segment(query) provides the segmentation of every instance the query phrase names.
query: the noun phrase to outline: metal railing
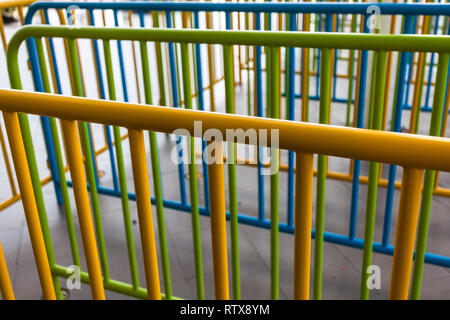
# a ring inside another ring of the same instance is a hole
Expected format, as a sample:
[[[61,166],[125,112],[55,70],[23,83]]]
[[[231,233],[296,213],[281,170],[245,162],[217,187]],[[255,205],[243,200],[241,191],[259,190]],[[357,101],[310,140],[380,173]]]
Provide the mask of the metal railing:
[[[181,66],[186,110],[194,107],[190,93],[191,71],[187,53],[191,43],[222,44],[225,69],[225,98],[227,112],[232,113],[234,106],[231,56],[231,45],[265,46],[275,74],[279,67],[279,47],[321,48],[321,89],[320,112],[321,124],[327,124],[330,101],[330,86],[329,77],[332,63],[331,50],[337,49],[373,50],[376,57],[375,93],[380,99],[373,99],[374,120],[369,128],[379,130],[381,124],[387,51],[434,52],[439,55],[430,135],[439,135],[436,129],[442,121],[450,46],[450,38],[443,36],[421,36],[263,32],[173,30],[155,29],[87,28],[51,27],[23,27],[11,41],[8,53],[8,63],[11,82],[14,88],[21,89],[21,82],[17,62],[17,55],[20,44],[28,38],[28,45],[36,45],[37,57],[42,57],[42,39],[48,37],[67,39],[71,64],[78,95],[82,95],[77,67],[78,62],[74,43],[76,39],[102,39],[108,73],[113,70],[108,53],[110,40],[135,41],[140,43],[141,55],[146,62],[147,41],[180,43],[182,53]],[[315,238],[314,298],[321,299],[323,240],[363,248],[363,271],[370,265],[372,250],[397,256],[412,254],[415,239],[412,227],[416,222],[416,215],[409,215],[398,224],[408,223],[408,233],[404,234],[404,228],[397,229],[396,247],[390,244],[373,242],[373,236],[378,180],[379,164],[371,161],[368,180],[369,185],[364,239],[324,231],[326,169],[327,155],[382,162],[413,168],[447,170],[445,163],[447,139],[369,131],[346,128],[324,127],[312,124],[278,121],[248,117],[236,117],[237,121],[232,127],[254,128],[280,126],[280,148],[308,153],[318,153],[317,182],[316,227],[311,233]],[[199,207],[196,179],[189,178],[191,203],[186,205],[163,199],[159,177],[156,143],[152,142],[154,131],[168,132],[152,121],[145,128],[136,125],[135,121],[147,121],[147,117],[138,115],[131,117],[135,110],[146,112],[174,112],[169,128],[189,128],[189,114],[220,128],[224,128],[219,119],[234,119],[233,116],[178,110],[145,107],[139,105],[76,99],[67,97],[51,97],[56,103],[38,103],[39,99],[49,99],[45,96],[25,94],[19,97],[37,97],[33,104],[43,115],[67,119],[63,114],[72,112],[72,119],[133,128],[151,130],[150,137],[155,196],[152,200],[157,208],[159,235],[165,234],[163,205],[191,212],[192,216],[198,298],[204,298],[198,214],[214,215],[215,205],[212,198],[209,207]],[[229,218],[234,242],[238,240],[238,222],[271,229],[271,292],[274,299],[278,297],[278,231],[294,233],[294,226],[280,221],[278,175],[271,175],[271,206],[270,220],[263,216],[253,217],[237,213],[235,189],[231,188]],[[412,297],[417,298],[420,293],[421,275],[424,261],[446,266],[449,262],[449,258],[425,252],[428,224],[435,171],[427,170],[425,174],[413,279]],[[91,161],[86,161],[86,171],[92,203],[104,285],[111,290],[142,297],[142,289],[109,279],[107,257],[103,239],[97,187]],[[45,206],[42,200],[38,175],[33,164],[33,149],[25,114],[19,114],[20,123],[46,246],[51,248],[51,237],[46,222]],[[405,194],[420,192],[418,170],[405,169],[400,211],[416,211],[419,205],[414,195],[414,209],[405,198]],[[270,116],[279,119],[279,100],[281,93],[278,77],[271,77],[269,83],[269,99]],[[126,231],[129,223],[127,199],[137,199],[139,208],[139,188],[134,195],[121,186],[118,193],[122,199]],[[171,282],[165,240],[160,238],[165,287]],[[83,153],[90,155],[86,122],[79,122]],[[143,74],[147,81],[144,89],[147,97],[146,104],[152,104],[148,63],[143,63]],[[49,249],[47,251],[53,275],[64,276],[64,267],[56,265]],[[392,275],[404,284],[410,273],[404,263],[411,260],[400,258],[405,269],[400,276],[397,269]],[[99,117],[113,117],[113,105],[123,111],[122,120],[99,121]],[[235,156],[229,164],[229,185],[236,184],[235,168],[236,162]],[[240,294],[238,274],[233,272],[233,298],[239,298]],[[118,136],[115,140],[117,161],[123,163],[121,140]],[[232,254],[233,271],[239,267],[239,252],[235,244]],[[189,177],[197,177],[196,163],[189,163]],[[72,250],[75,242],[69,216],[66,210]],[[84,180],[78,180],[72,175],[76,193],[83,187]],[[108,75],[108,87],[111,94],[114,90],[113,76]],[[329,128],[336,136],[320,134],[320,128]],[[90,110],[90,118],[78,117],[80,110]],[[361,288],[361,298],[368,298],[368,289],[364,284]],[[48,84],[48,73],[42,68],[41,76],[44,84]],[[286,128],[302,128],[306,126],[314,131],[290,131]],[[185,116],[186,123],[176,122],[176,114]],[[400,295],[392,292],[394,298],[406,297],[403,286]],[[44,112],[52,104],[56,112],[48,114]],[[190,145],[191,155],[196,153],[191,139]],[[216,188],[217,184],[211,185],[211,177],[207,188]],[[302,157],[297,158],[297,168],[305,169],[298,162]],[[124,180],[124,172],[119,170],[119,178]],[[396,137],[405,143],[398,146]],[[33,108],[24,103],[20,108]],[[6,96],[3,101],[13,104]],[[66,185],[61,175],[61,186]],[[75,263],[77,252],[72,252]],[[408,249],[402,249],[406,240]],[[155,289],[147,283],[149,291]],[[57,167],[62,170],[63,166],[60,162]],[[73,100],[73,108],[67,108]],[[20,109],[26,113],[32,109]],[[363,273],[362,284],[367,275]],[[168,299],[173,295],[166,292]]]

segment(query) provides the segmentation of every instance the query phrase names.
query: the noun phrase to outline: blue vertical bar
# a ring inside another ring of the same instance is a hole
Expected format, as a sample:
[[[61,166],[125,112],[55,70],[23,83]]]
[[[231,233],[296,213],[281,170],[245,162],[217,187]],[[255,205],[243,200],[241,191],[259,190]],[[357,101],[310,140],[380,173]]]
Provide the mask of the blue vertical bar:
[[[423,108],[428,109],[430,108],[430,95],[432,83],[433,70],[434,68],[435,52],[432,52],[430,60],[429,73],[427,83],[427,88],[425,98],[425,104]],[[433,34],[437,34],[438,30],[439,22],[440,15],[435,17],[436,20],[433,32],[435,33]]]
[[[95,151],[93,145],[92,135],[89,124],[87,122],[89,141],[91,151],[91,155],[93,164],[94,173],[95,181],[98,187],[99,183],[98,171],[95,159]],[[66,10],[68,24],[70,25],[72,24],[72,20],[71,18],[72,14],[70,11]],[[82,88],[82,92],[84,97],[86,97],[86,92],[84,86],[83,88],[83,83],[79,83]],[[76,66],[73,67],[81,68],[81,61],[80,56],[79,58],[79,64]],[[79,71],[81,76],[81,69]]]
[[[265,221],[264,206],[264,177],[262,173],[264,168],[263,163],[261,158],[263,149],[259,147],[257,148],[258,152],[258,196],[258,217],[259,221]],[[262,90],[262,76],[261,57],[262,51],[260,46],[256,46],[256,85],[257,99],[256,103],[257,107],[257,117],[263,117]],[[261,30],[261,18],[260,13],[255,13],[255,30]]]
[[[111,168],[114,191],[120,192],[119,188],[118,175],[115,160],[114,154],[114,150],[112,140],[111,130],[109,125],[106,125],[105,128],[107,137],[108,150]],[[100,57],[98,45],[98,40],[94,39],[93,41],[95,58],[98,63],[96,64],[97,72],[99,76],[100,98],[102,99],[106,99],[105,89],[103,79],[103,75],[100,61]],[[89,17],[92,25],[95,26],[95,19],[92,10],[88,10]]]
[[[169,63],[171,79],[172,92],[173,104],[175,108],[179,108],[179,100],[177,88],[177,78],[175,62],[174,45],[170,42],[168,43],[169,57]],[[184,176],[184,165],[182,161],[183,155],[181,140],[182,140],[181,136],[177,136],[177,145],[180,147],[179,152],[179,156],[181,160],[178,166],[179,185],[180,189],[181,202],[184,207],[187,204],[186,197],[186,190]],[[172,20],[171,15],[169,11],[165,11],[166,20],[167,28],[172,28]],[[144,13],[140,12],[139,14],[142,24],[144,20]]]
[[[56,159],[54,147],[51,133],[50,124],[48,117],[42,116],[40,118],[44,136],[45,145],[47,150],[48,160],[56,197],[58,205],[63,203],[62,195],[60,187],[60,182],[59,175],[57,169]],[[43,87],[41,72],[37,56],[36,48],[35,43],[33,38],[28,38],[26,41],[28,50],[31,67],[32,74],[35,90],[39,92],[44,92]]]
[[[333,79],[332,96],[332,100],[335,100],[336,98],[336,93],[337,79],[338,61],[338,51],[336,48],[335,52],[334,61]],[[339,15],[336,15],[337,19],[336,20],[336,32],[338,32],[339,28]],[[332,31],[332,27],[331,30],[329,31]]]
[[[361,163],[357,158],[354,162],[352,185],[351,203],[350,214],[349,235],[349,239],[352,240],[355,238],[356,232],[358,204],[359,190],[359,182]],[[366,86],[367,74],[368,52],[367,50],[363,50],[361,54],[361,68],[360,73],[359,92],[357,119],[356,124],[357,128],[364,128],[364,112],[365,104]],[[369,30],[367,27],[368,16],[366,15],[363,22],[364,26],[363,32],[368,34]]]
[[[398,85],[396,94],[395,111],[392,131],[399,132],[401,127],[401,116],[405,92],[404,91],[406,72],[406,66],[409,52],[401,52],[398,79]],[[391,222],[394,192],[396,173],[396,165],[389,165],[389,172],[387,192],[384,222],[382,241],[382,246],[389,246],[389,238]],[[407,34],[410,33],[411,25],[411,16],[407,15],[405,17],[403,34]]]
[[[288,98],[288,110],[289,120],[295,120],[295,53],[295,48],[289,46],[288,50],[289,58],[288,71],[287,69],[289,79],[287,96]],[[288,227],[293,226],[294,214],[294,173],[295,153],[291,150],[289,150],[288,155],[288,184],[287,207],[287,223]],[[289,14],[289,31],[296,31],[296,14]]]
[[[198,104],[199,110],[203,111],[204,109],[203,83],[202,76],[203,70],[202,72],[201,49],[199,42],[195,46],[195,56],[197,68],[197,76],[198,98]],[[202,140],[202,160],[203,182],[204,191],[205,207],[208,213],[210,209],[209,200],[209,188],[208,171],[207,164],[204,160],[203,156],[205,152],[206,148],[206,141]],[[199,13],[194,11],[194,25],[195,29],[200,29],[199,22]]]

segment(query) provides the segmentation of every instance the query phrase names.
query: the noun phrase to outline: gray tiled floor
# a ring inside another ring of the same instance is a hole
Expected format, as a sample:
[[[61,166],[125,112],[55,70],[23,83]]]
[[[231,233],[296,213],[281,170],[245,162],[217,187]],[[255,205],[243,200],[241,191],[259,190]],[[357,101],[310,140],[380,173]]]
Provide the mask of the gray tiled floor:
[[[3,246],[16,296],[23,299],[40,299],[41,293],[22,207],[20,201],[0,213],[0,241]],[[167,235],[173,295],[185,298],[196,298],[196,284],[193,251],[191,215],[166,208],[164,212]],[[239,225],[239,238],[242,298],[270,299],[270,231],[245,225]],[[362,256],[362,250],[326,243],[324,247],[323,280],[323,299],[358,299]],[[111,278],[130,283],[130,277],[120,199],[100,195],[101,213]],[[328,179],[326,190],[326,206],[325,227],[326,231],[348,234],[351,187],[350,183]],[[58,264],[68,265],[72,264],[63,210],[56,203],[52,184],[46,184],[43,189],[56,260]],[[450,218],[447,214],[450,206],[449,198],[434,197],[427,250],[444,255],[450,255],[450,248],[447,244],[450,227]],[[170,160],[170,153],[174,144],[173,139],[158,133],[158,143],[165,199],[180,200],[176,167]],[[237,170],[239,212],[257,216],[257,189],[255,168],[239,166]],[[441,267],[425,265],[422,295],[425,299],[450,298],[450,270]],[[280,299],[292,298],[293,252],[293,235],[280,233]],[[214,298],[209,218],[200,217],[205,293],[207,298]],[[381,289],[371,291],[371,299],[386,299],[388,294],[392,257],[373,253],[373,263],[381,267]],[[48,175],[39,119],[31,116],[30,120],[41,177]],[[131,200],[130,204],[140,281],[143,287],[145,280],[135,203]],[[376,215],[375,240],[380,242],[384,215],[385,189],[380,188],[378,194],[378,205]],[[360,185],[357,236],[363,237],[367,186]],[[280,173],[280,219],[285,222],[286,210],[287,174]],[[100,179],[101,185],[112,186],[107,153],[99,156],[99,166],[106,174]],[[246,85],[236,88],[237,113],[246,113]],[[129,191],[134,191],[128,141],[123,142]],[[344,124],[345,105],[333,104],[332,124]],[[330,162],[330,169],[346,172],[349,160],[333,158]],[[84,285],[81,290],[71,290],[70,299],[91,298],[89,287]],[[73,195],[70,189],[72,208],[81,256],[85,267]],[[217,107],[220,112],[224,109],[223,83],[216,86]],[[265,183],[265,216],[270,217],[270,185],[267,177]],[[394,240],[399,194],[396,190],[390,240]],[[310,119],[316,123],[318,116],[318,103],[311,102]],[[101,129],[94,124],[97,147],[103,145]],[[429,121],[429,115],[424,115],[421,124],[421,132],[425,132]],[[198,179],[198,188],[201,205],[204,201],[202,180]],[[24,88],[31,88],[29,74],[24,68]],[[0,188],[3,194],[10,192],[5,177]],[[450,186],[449,176],[442,174],[441,186]],[[108,293],[107,297],[113,299],[128,298],[120,294]],[[84,70],[92,70],[91,60],[85,59]],[[95,85],[88,86],[88,95],[94,97]],[[1,87],[8,87],[7,78],[2,74]],[[344,96],[346,91],[346,83],[337,87]],[[405,111],[403,122],[405,126],[409,120],[409,114]],[[367,175],[367,163],[362,164],[362,173]],[[387,176],[387,166],[383,166],[383,176]],[[133,72],[126,75],[132,83]],[[401,178],[401,170],[397,170],[397,178]],[[66,287],[65,280],[60,280],[61,286]],[[86,41],[81,43],[82,48],[87,47]],[[130,100],[135,101],[136,97],[134,92]],[[14,31],[13,27],[8,29],[9,35]],[[22,63],[26,58],[21,51]],[[206,106],[210,102],[206,93]],[[88,82],[95,78],[86,76]],[[149,172],[151,164],[148,156]],[[60,42],[56,49],[61,50]]]

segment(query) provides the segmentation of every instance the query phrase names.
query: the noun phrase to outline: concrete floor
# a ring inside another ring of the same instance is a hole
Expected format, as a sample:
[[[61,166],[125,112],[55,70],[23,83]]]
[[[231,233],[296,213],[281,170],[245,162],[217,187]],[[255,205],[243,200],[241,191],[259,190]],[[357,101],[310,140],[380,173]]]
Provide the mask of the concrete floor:
[[[4,249],[16,297],[20,299],[41,299],[41,291],[36,271],[27,228],[24,218],[22,204],[19,202],[0,212],[0,241]],[[270,231],[240,224],[239,229],[239,242],[241,266],[242,299],[270,299]],[[192,238],[191,215],[165,208],[165,214],[173,292],[174,296],[196,299],[196,285]],[[323,270],[323,299],[359,299],[359,294],[362,250],[325,243]],[[130,283],[130,278],[120,199],[100,195],[100,203],[111,278]],[[350,207],[351,183],[327,179],[325,230],[347,235]],[[52,183],[43,187],[48,218],[57,264],[72,265],[63,209],[56,204]],[[450,199],[442,197],[434,197],[432,208],[428,245],[429,252],[450,256],[450,248],[447,244],[450,218],[447,214],[450,207]],[[165,200],[180,200],[176,167],[170,160],[170,153],[174,145],[173,138],[158,133],[158,143]],[[256,169],[239,165],[237,171],[239,212],[257,216],[257,190]],[[426,264],[424,271],[422,299],[450,299],[450,269]],[[292,299],[293,257],[293,235],[280,233],[280,299]],[[214,294],[209,217],[201,217],[201,235],[206,298],[212,299]],[[372,262],[381,268],[381,290],[371,290],[371,299],[387,299],[393,257],[374,253]],[[36,116],[29,118],[42,179],[49,174],[39,120]],[[80,42],[86,79],[88,96],[96,98],[96,88],[88,42]],[[130,202],[141,287],[145,283],[135,201]],[[386,189],[380,188],[378,193],[375,234],[374,241],[381,241]],[[363,238],[367,186],[360,185],[357,236]],[[280,221],[286,221],[287,174],[280,172]],[[100,181],[101,185],[112,186],[108,155],[104,153],[98,159],[99,167],[104,173]],[[236,89],[236,113],[246,113],[246,83]],[[128,140],[123,143],[129,192],[134,190]],[[333,103],[331,122],[338,125],[344,124],[345,114],[345,105]],[[347,172],[349,161],[345,159],[330,158],[330,170]],[[70,299],[91,299],[89,287],[82,284],[82,290],[70,290]],[[30,76],[25,67],[25,51],[21,49],[21,67],[25,89],[32,89]],[[1,195],[10,194],[3,163],[0,163]],[[71,188],[69,189],[72,208],[84,270],[86,270],[82,252],[76,212]],[[396,190],[390,238],[392,243],[395,233],[399,194]],[[217,110],[224,111],[223,83],[216,85]],[[101,127],[94,124],[94,136],[97,146],[104,145]],[[269,205],[270,184],[267,176],[265,183],[266,218],[270,216]],[[318,122],[318,102],[311,102],[311,121]],[[423,114],[420,131],[426,134],[429,123],[429,114]],[[2,64],[0,79],[0,87],[10,87]],[[440,185],[450,187],[450,179],[448,174],[442,174]],[[128,297],[108,291],[107,299],[127,299]],[[56,41],[59,62],[64,66],[61,43]],[[339,96],[346,96],[346,83],[342,82],[338,87]],[[121,90],[118,66],[115,66],[117,92]],[[203,204],[203,184],[198,179],[200,204]],[[153,50],[150,51],[151,70],[155,70]],[[405,111],[403,121],[406,128],[409,121],[409,112]],[[126,75],[129,83],[133,83],[134,72],[130,71]],[[135,90],[131,87],[130,101],[137,101]],[[157,86],[153,83],[154,101],[158,101]],[[129,44],[124,42],[126,57],[130,55]],[[362,174],[367,174],[368,163],[363,163]],[[7,28],[8,34],[12,34],[17,27],[13,26]],[[67,287],[65,279],[60,279],[61,287]],[[148,156],[149,176],[151,180],[151,164]],[[70,89],[67,81],[63,83],[65,91]],[[205,94],[205,105],[209,105],[208,94]],[[387,174],[387,166],[383,166],[383,176]],[[4,57],[0,55],[0,63],[4,63]],[[300,110],[300,104],[298,100],[296,110]],[[401,179],[401,169],[396,176]],[[132,65],[127,64],[126,68],[132,69]],[[201,166],[197,167],[201,177]],[[150,189],[153,196],[153,183]],[[285,163],[286,154],[282,156]]]

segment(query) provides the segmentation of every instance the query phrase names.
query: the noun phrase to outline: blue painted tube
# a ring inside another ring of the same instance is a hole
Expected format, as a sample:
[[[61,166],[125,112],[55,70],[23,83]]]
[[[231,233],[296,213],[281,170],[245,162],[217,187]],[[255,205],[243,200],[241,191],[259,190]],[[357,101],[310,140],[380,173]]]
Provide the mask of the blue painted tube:
[[[168,43],[169,57],[169,63],[171,79],[172,92],[173,104],[175,108],[179,108],[179,100],[177,86],[177,75],[175,63],[174,44],[172,43]],[[184,167],[182,159],[178,166],[178,172],[179,182],[181,201],[183,204],[187,203],[186,197],[186,193]],[[179,156],[181,160],[183,157],[182,145],[181,143],[182,139],[181,136],[177,136],[176,138],[179,149]],[[172,20],[170,12],[168,11],[165,12],[167,28],[172,28]],[[141,24],[143,23],[143,13],[140,12]]]
[[[263,160],[261,156],[263,149],[260,147],[257,148],[258,156],[258,174],[258,220],[262,222],[265,218],[264,206],[265,208],[264,199],[264,180],[263,169],[264,171]],[[261,57],[262,51],[260,46],[256,46],[256,86],[257,96],[256,94],[257,116],[260,117],[264,117],[263,111],[262,96],[262,74]],[[261,30],[261,17],[259,13],[255,13],[255,30]]]
[[[195,59],[197,67],[197,80],[198,96],[197,94],[198,102],[198,106],[199,110],[204,111],[204,101],[203,80],[202,78],[203,74],[202,70],[201,53],[201,49],[200,44],[196,43],[195,46]],[[207,163],[204,160],[203,154],[205,154],[206,146],[206,142],[202,139],[202,161],[203,181],[205,208],[209,211],[210,206],[209,203],[209,184]],[[194,12],[194,26],[196,29],[200,29],[199,22],[199,16],[198,12]]]
[[[181,2],[172,1],[118,2],[47,2],[43,1],[34,3],[30,6],[25,20],[25,24],[30,24],[33,16],[37,10],[47,8],[64,9],[74,4],[81,9],[107,9],[130,10],[146,12],[151,11],[192,11],[197,12],[201,11],[240,12],[261,13],[265,12],[282,13],[321,13],[328,14],[366,14],[368,7],[373,3],[241,3]],[[398,3],[376,3],[383,15],[450,15],[450,7],[448,6],[429,4],[422,4],[418,3],[413,5]]]
[[[48,160],[56,197],[58,205],[63,203],[62,195],[60,187],[60,181],[58,172],[57,168],[55,152],[51,134],[50,125],[48,117],[41,116],[40,118],[43,132],[44,136],[45,144],[47,150]],[[39,65],[35,44],[35,40],[32,38],[28,38],[26,41],[28,50],[31,67],[33,81],[36,91],[40,92],[44,92],[43,87],[41,72]]]
[[[288,156],[288,183],[287,206],[287,224],[289,227],[293,226],[294,216],[294,167],[295,153],[289,149]],[[288,73],[289,77],[288,88],[288,108],[289,120],[295,120],[295,48],[288,48],[289,58]],[[289,31],[296,31],[296,14],[289,14]]]
[[[406,89],[406,93],[404,99],[405,99],[403,103],[402,102],[402,107],[408,104],[408,100],[410,95],[410,91],[412,80],[412,72],[414,65],[414,60],[413,62],[414,55],[410,52],[409,55],[407,65],[408,72],[407,76]],[[414,16],[413,19],[412,26],[412,30],[416,30],[417,24],[417,16]]]
[[[430,111],[431,111],[430,102],[430,97],[432,78],[435,58],[435,54],[434,51],[431,55],[430,61],[429,76],[428,74],[427,87],[425,97],[425,104],[424,108],[425,108]],[[435,35],[438,31],[439,20],[440,16],[436,16],[436,20],[434,30],[433,29]]]
[[[359,186],[359,181],[361,164],[361,160],[355,160],[354,162],[352,182],[351,204],[350,211],[349,236],[350,241],[354,239],[356,234],[358,208]],[[357,128],[364,128],[364,117],[365,101],[366,89],[367,73],[368,55],[368,51],[364,50],[361,54],[361,68],[360,72],[359,93],[357,119],[356,124]],[[369,32],[367,25],[368,16],[366,15],[364,18],[364,34]]]
[[[331,232],[324,231],[324,240],[328,242],[361,249],[364,243],[363,239],[358,238],[350,239],[347,236]],[[270,229],[270,221],[265,219],[261,221],[256,217],[245,215],[239,212],[238,217],[238,222],[243,224],[266,229]],[[448,257],[430,253],[425,253],[425,262],[435,265],[450,268],[450,258]],[[183,205],[180,202],[171,200],[164,200],[163,203],[164,207],[173,209],[185,212],[189,214],[191,213],[191,207],[189,204]],[[393,255],[394,247],[391,245],[384,246],[378,242],[373,242],[373,251],[376,252],[388,255]],[[112,189],[100,186],[97,191],[101,194],[117,197],[120,198],[120,192],[117,192]],[[291,234],[294,233],[294,226],[289,226],[285,223],[280,223],[279,228],[280,232]],[[199,207],[199,213],[204,216],[209,216],[210,212],[203,207]],[[137,196],[133,193],[127,193],[130,200],[135,201]],[[226,215],[226,219],[229,220],[230,214],[227,210]],[[312,238],[316,237],[314,228],[312,231]],[[155,203],[155,199],[152,197],[150,202]],[[71,181],[68,181],[68,186],[72,187]]]
[[[338,50],[335,50],[334,61],[333,77],[332,88],[332,99],[335,99],[336,97],[337,76],[338,62]],[[339,30],[339,17],[337,14],[336,30]],[[326,32],[331,32],[332,30],[332,28],[331,27],[329,31]]]
[[[405,87],[406,68],[408,56],[408,52],[402,52],[400,58],[400,62],[398,78],[398,86],[396,94],[395,111],[392,131],[399,132],[401,128],[401,116],[405,93]],[[389,165],[389,171],[385,211],[382,241],[382,246],[389,246],[389,239],[391,223],[394,192],[396,173],[396,165]],[[411,21],[411,16],[405,16],[404,27],[403,33],[410,33]]]
[[[112,140],[111,129],[109,125],[105,126],[107,145],[108,143],[108,150],[111,168],[112,178],[114,190],[118,191],[120,190],[119,185],[117,169],[115,160],[114,151]],[[98,40],[93,40],[94,52],[95,58],[97,62],[96,66],[99,77],[100,99],[106,99],[106,96],[102,73],[103,75],[100,61],[100,57],[98,45]],[[95,26],[95,20],[92,9],[88,11],[88,12],[91,23]]]

